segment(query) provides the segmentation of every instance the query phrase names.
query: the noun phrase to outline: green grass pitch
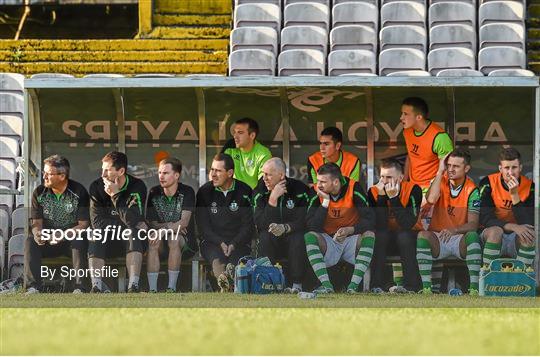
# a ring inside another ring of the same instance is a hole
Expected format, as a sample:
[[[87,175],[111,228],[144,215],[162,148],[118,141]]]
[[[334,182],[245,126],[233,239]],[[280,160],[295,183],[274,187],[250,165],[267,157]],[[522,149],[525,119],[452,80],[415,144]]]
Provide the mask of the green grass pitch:
[[[209,293],[191,294],[114,294],[92,295],[45,294],[30,296],[16,295],[0,295],[0,355],[89,355],[172,355],[264,355],[394,355],[398,354],[447,355],[540,355],[540,298],[489,298],[462,296],[379,295],[363,294],[352,296],[337,294],[306,300],[284,295],[260,296]]]

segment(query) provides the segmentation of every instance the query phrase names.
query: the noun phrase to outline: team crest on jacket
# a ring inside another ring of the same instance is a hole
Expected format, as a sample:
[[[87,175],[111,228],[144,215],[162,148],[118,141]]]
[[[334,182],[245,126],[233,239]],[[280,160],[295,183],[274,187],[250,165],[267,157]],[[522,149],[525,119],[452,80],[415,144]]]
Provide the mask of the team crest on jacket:
[[[255,166],[254,165],[254,161],[252,159],[248,159],[246,162],[246,166],[251,167]]]
[[[286,205],[287,208],[289,209],[293,209],[295,206],[294,201],[292,199],[288,199],[290,200],[287,200]]]
[[[216,202],[212,202],[211,205],[210,210],[212,214],[217,214],[218,210],[217,208],[217,204]]]
[[[65,209],[67,213],[69,213],[73,212],[74,208],[73,204],[71,202],[67,202],[66,204],[65,202]]]
[[[229,209],[233,212],[237,211],[239,207],[238,208],[238,204],[234,201],[229,205]]]

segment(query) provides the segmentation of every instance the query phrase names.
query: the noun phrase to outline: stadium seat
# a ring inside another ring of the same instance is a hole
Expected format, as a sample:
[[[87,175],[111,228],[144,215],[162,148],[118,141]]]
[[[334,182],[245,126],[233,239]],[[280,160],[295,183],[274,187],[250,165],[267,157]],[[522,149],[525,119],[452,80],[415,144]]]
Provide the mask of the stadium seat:
[[[392,48],[380,52],[379,57],[379,75],[387,75],[393,72],[414,70],[425,71],[426,59],[425,53],[417,49],[403,48]]]
[[[325,71],[326,63],[324,54],[320,51],[309,49],[302,50],[297,49],[295,50],[290,50],[282,52],[279,56],[278,61],[278,72],[279,76],[306,75],[312,74],[317,75],[325,75]]]
[[[505,77],[522,76],[531,77],[535,76],[535,73],[529,70],[523,69],[501,69],[497,70],[494,70],[489,73],[488,76],[493,77],[493,76],[500,77]]]
[[[28,224],[28,209],[27,209],[23,207],[22,208],[18,208],[13,211],[12,214],[12,222],[11,235],[13,236],[19,234],[23,234],[25,229]]]
[[[74,76],[70,74],[60,73],[37,73],[39,74],[34,74],[29,78],[34,79],[43,79],[62,78],[74,78]]]
[[[417,25],[425,28],[426,18],[426,8],[424,4],[412,1],[396,1],[384,4],[381,8],[381,26],[383,27],[391,25]]]
[[[481,71],[466,69],[446,69],[442,70],[437,73],[437,77],[482,77],[484,76]]]
[[[0,235],[0,281],[4,281],[6,279],[4,279],[5,253],[6,243],[7,239],[1,234]],[[4,212],[2,211],[0,210],[0,212]]]
[[[383,27],[380,32],[380,47],[382,51],[389,48],[417,48],[425,53],[427,50],[427,39],[426,30],[422,27],[411,25],[394,25]]]
[[[381,6],[387,3],[395,1],[404,1],[402,0],[381,0]],[[412,1],[416,2],[421,3],[425,6],[426,6],[426,1],[424,0],[409,0]]]
[[[329,76],[337,76],[345,74],[360,73],[376,73],[376,56],[374,52],[366,50],[337,50],[331,52],[328,57],[328,72]]]
[[[263,75],[272,76],[275,74],[276,60],[272,52],[264,50],[254,49],[249,50],[238,50],[231,53],[229,57],[229,75],[232,76],[255,75]]]
[[[284,12],[284,27],[298,25],[306,25],[317,26],[329,31],[330,17],[330,11],[328,6],[318,3],[301,2],[299,3],[294,3],[286,6]]]
[[[83,78],[124,78],[125,76],[121,74],[103,73],[96,73],[92,74],[88,74],[83,76]]]
[[[347,2],[335,5],[332,10],[332,28],[334,29],[340,26],[349,25],[363,25],[371,27],[378,32],[379,14],[378,8],[373,4],[366,2]]]
[[[476,52],[477,34],[474,28],[470,25],[458,24],[445,24],[443,25],[438,25],[430,28],[429,38],[430,40],[430,50],[438,48],[449,47],[463,47],[468,48]]]
[[[525,50],[525,28],[521,24],[511,23],[492,23],[481,26],[479,33],[480,47],[481,48],[493,46],[514,46]]]
[[[281,51],[284,51],[294,49],[313,49],[321,51],[326,55],[327,51],[328,35],[327,31],[317,26],[288,26],[283,29],[281,33]]]
[[[14,113],[23,114],[24,112],[24,100],[22,95],[18,93],[9,92],[5,92],[0,95],[0,114]]]
[[[259,4],[263,3],[277,5],[277,6],[281,6],[281,4],[282,0],[235,0],[235,6],[238,6],[244,4]]]
[[[278,53],[278,34],[273,28],[263,27],[242,27],[232,30],[230,38],[230,46],[231,52],[241,49],[259,49],[271,51],[276,57]]]
[[[387,76],[392,77],[427,77],[431,76],[429,72],[421,70],[407,70],[405,71],[397,71],[387,74]]]
[[[0,236],[7,237],[10,235],[10,219],[8,213],[5,211],[0,209]]]
[[[8,265],[7,263],[8,278],[15,279],[23,275],[24,257],[24,245],[26,237],[24,234],[20,234],[11,237],[8,242]]]
[[[333,29],[330,33],[330,50],[360,49],[369,50],[373,52],[377,52],[378,45],[377,32],[371,27],[363,25],[344,25]]]
[[[16,189],[16,168],[15,161],[6,159],[0,159],[0,185],[5,186],[12,189]]]
[[[7,159],[14,159],[20,156],[19,145],[19,140],[15,138],[8,136],[0,136],[0,158]]]
[[[23,194],[18,194],[20,195],[15,195],[15,209],[22,207],[24,207],[25,203]],[[24,192],[24,186],[21,186],[17,189],[21,192]]]
[[[483,73],[487,75],[493,70],[504,69],[526,69],[526,56],[524,51],[518,48],[509,46],[495,46],[481,49],[478,55],[478,69]]]
[[[22,115],[8,114],[0,114],[0,135],[5,136],[10,136],[17,137],[19,141],[22,141],[23,133],[23,122]]]
[[[476,25],[476,7],[469,3],[457,1],[449,1],[445,2],[440,2],[432,4],[429,8],[429,27],[445,24],[463,24],[475,27]]]
[[[378,0],[333,0],[333,6],[335,6],[339,4],[347,2],[351,2],[370,3],[374,5],[378,8]]]
[[[432,75],[436,75],[440,70],[447,69],[470,69],[474,70],[476,66],[475,54],[471,49],[455,47],[453,48],[445,48],[435,49],[429,52],[428,57],[428,70]]]
[[[329,0],[283,0],[284,2],[284,6],[295,3],[303,3],[307,2],[318,3],[326,5],[328,7],[332,6],[331,5],[331,1]]]
[[[24,90],[24,76],[20,74],[10,73],[0,73],[0,91],[4,92],[9,91],[18,92],[16,93],[22,94]]]
[[[14,199],[14,195],[10,194],[0,194],[0,210],[1,210],[5,211],[8,215],[11,215],[12,209],[13,211]],[[0,189],[9,189],[9,187],[0,185]]]
[[[270,27],[274,29],[279,33],[281,29],[281,11],[279,6],[272,4],[245,4],[237,6],[234,11],[234,28],[245,27],[255,27],[257,26]]]
[[[348,77],[346,76],[353,77],[378,77],[378,75],[374,73],[345,73],[338,75],[341,77]]]
[[[511,22],[520,24],[524,24],[525,12],[523,3],[516,1],[489,1],[480,5],[479,10],[479,27],[489,23]]]

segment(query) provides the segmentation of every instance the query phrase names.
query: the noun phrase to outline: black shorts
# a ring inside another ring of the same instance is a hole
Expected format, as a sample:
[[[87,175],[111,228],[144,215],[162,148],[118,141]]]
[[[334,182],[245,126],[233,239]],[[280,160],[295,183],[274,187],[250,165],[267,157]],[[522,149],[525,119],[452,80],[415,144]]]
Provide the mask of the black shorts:
[[[221,247],[205,240],[200,243],[200,248],[201,254],[206,261],[211,264],[215,259],[219,259],[222,264],[226,264],[231,263],[237,265],[239,259],[245,256],[251,255],[251,249],[248,245],[235,247],[235,248],[230,256],[228,257],[225,256]]]
[[[117,258],[126,256],[129,252],[137,252],[144,253],[147,244],[147,240],[138,239],[136,235],[128,240],[105,240],[89,241],[88,254],[90,258],[98,258],[102,259],[111,258]]]

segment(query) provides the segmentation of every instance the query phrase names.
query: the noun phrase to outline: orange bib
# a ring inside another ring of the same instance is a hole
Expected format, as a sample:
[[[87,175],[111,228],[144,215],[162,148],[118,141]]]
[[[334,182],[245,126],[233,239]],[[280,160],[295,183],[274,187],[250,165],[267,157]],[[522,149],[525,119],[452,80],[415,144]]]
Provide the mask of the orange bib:
[[[441,191],[439,199],[435,204],[433,214],[429,228],[429,230],[437,232],[466,224],[468,220],[468,202],[470,194],[476,189],[476,185],[471,179],[467,177],[460,192],[457,197],[451,197],[450,184],[447,174],[445,174],[442,179],[441,184]]]
[[[357,224],[360,218],[357,207],[356,208],[353,201],[354,193],[354,187],[355,181],[349,180],[349,185],[345,194],[342,198],[334,202],[331,198],[328,208],[328,210],[323,227],[324,231],[328,234],[333,235],[339,228],[353,226]],[[319,199],[322,203],[322,198]]]
[[[413,183],[418,184],[422,189],[429,187],[431,181],[436,175],[439,164],[439,159],[437,154],[433,152],[433,144],[437,135],[445,131],[435,123],[431,122],[420,136],[416,136],[413,128],[408,128],[403,131],[409,159],[409,180]]]
[[[492,192],[491,194],[495,208],[495,216],[499,219],[509,223],[517,223],[517,222],[512,211],[512,200],[509,191],[505,190],[502,184],[502,177],[500,173],[495,173],[488,176]],[[518,188],[518,192],[521,202],[525,201],[529,197],[532,181],[523,175],[520,178],[520,183]]]
[[[341,151],[342,157],[341,164],[340,168],[342,175],[346,177],[350,177],[356,165],[356,163],[359,159],[353,154],[343,150]],[[316,152],[309,157],[309,160],[315,171],[316,171],[325,163],[322,155],[320,152]]]

